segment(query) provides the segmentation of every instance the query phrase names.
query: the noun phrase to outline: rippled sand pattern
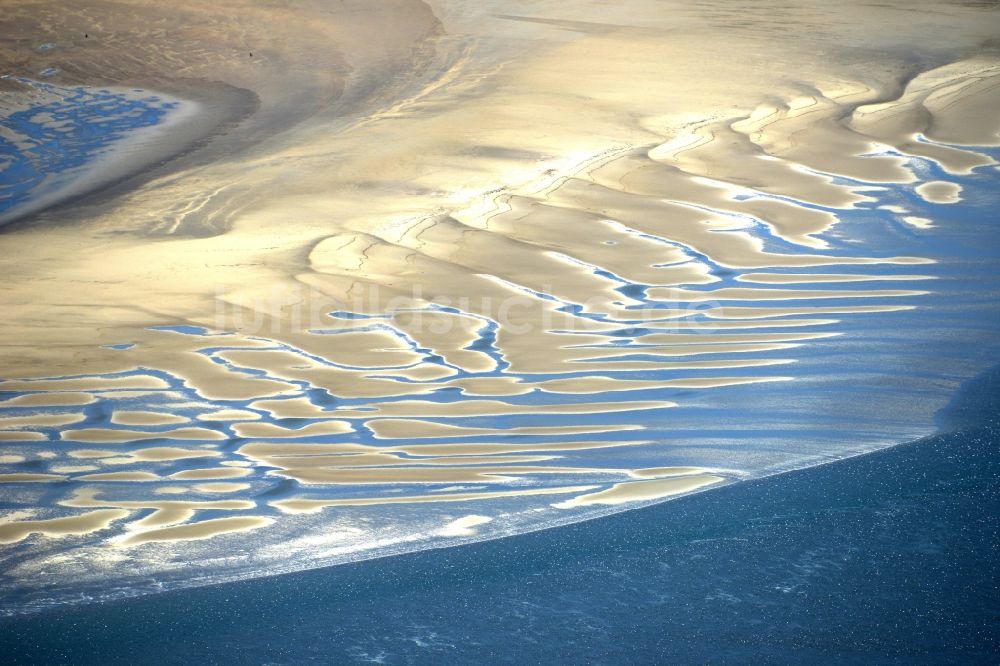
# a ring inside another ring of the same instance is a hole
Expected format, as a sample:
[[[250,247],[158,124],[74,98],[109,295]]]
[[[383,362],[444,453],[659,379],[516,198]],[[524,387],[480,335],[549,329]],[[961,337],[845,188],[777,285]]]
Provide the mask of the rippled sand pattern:
[[[158,576],[178,584],[283,570],[559,524],[851,452],[760,447],[754,457],[713,440],[698,448],[673,448],[669,436],[674,409],[711,409],[715,395],[742,386],[778,386],[794,402],[801,364],[886,317],[921,307],[938,282],[936,258],[865,239],[865,224],[930,234],[934,224],[884,194],[902,190],[931,205],[960,203],[963,177],[994,163],[985,147],[998,144],[1000,60],[987,48],[956,62],[945,44],[928,44],[925,67],[893,60],[889,46],[876,66],[844,53],[785,72],[809,39],[780,54],[762,24],[742,25],[724,3],[684,8],[675,19],[690,32],[674,35],[648,4],[636,1],[614,20],[598,5],[580,7],[580,22],[549,6],[399,2],[333,8],[303,2],[290,28],[277,28],[283,10],[242,7],[220,42],[182,31],[172,43],[157,31],[203,14],[205,35],[222,35],[223,14],[184,3],[171,15],[137,1],[158,29],[108,19],[111,5],[95,2],[58,13],[50,3],[33,3],[12,20],[42,42],[90,24],[89,38],[40,55],[6,39],[0,53],[23,72],[62,57],[67,85],[137,84],[193,99],[215,112],[224,131],[132,183],[12,227],[4,235],[7,327],[2,334],[0,398],[0,538],[15,586],[45,570],[36,601],[65,576],[96,586],[110,576]],[[962,6],[953,19],[956,40],[973,51],[988,32],[977,8]],[[109,63],[108,49],[139,32],[160,62]],[[705,39],[719,48],[701,77],[690,49]],[[801,31],[824,22],[820,4],[800,10]],[[311,33],[288,45],[280,33],[305,28]],[[200,43],[200,60],[183,49]],[[757,59],[780,64],[764,73]]]

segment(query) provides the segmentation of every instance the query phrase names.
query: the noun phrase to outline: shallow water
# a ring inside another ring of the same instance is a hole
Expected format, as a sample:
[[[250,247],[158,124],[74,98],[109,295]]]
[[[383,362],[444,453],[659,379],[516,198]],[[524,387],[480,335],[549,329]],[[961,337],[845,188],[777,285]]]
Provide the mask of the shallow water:
[[[0,622],[0,646],[11,663],[117,663],[262,662],[280,664],[339,661],[350,663],[588,663],[744,663],[750,659],[773,663],[993,664],[1000,649],[993,626],[997,561],[998,374],[996,369],[966,386],[937,420],[946,433],[864,456],[732,486],[632,512],[509,539],[124,601],[61,610]]]
[[[93,163],[120,145],[124,137],[134,138],[138,129],[154,127],[182,103],[178,100],[164,99],[145,90],[102,89],[79,86],[65,87],[15,77],[16,82],[31,89],[26,95],[32,102],[24,109],[6,109],[0,127],[0,170],[4,176],[0,184],[0,224],[40,209],[36,204],[41,201],[55,202],[74,194],[74,182],[84,175],[82,167],[93,168]]]

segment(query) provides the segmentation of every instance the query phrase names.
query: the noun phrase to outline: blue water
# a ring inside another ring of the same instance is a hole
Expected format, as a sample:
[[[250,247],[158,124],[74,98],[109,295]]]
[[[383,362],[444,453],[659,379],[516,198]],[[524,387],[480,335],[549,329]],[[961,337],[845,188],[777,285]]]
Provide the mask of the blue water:
[[[38,195],[40,190],[50,187],[52,181],[92,161],[110,146],[132,131],[159,123],[169,111],[177,107],[178,102],[164,100],[155,95],[84,87],[64,87],[17,77],[19,83],[31,86],[36,94],[41,94],[47,102],[0,117],[0,125],[16,138],[17,143],[4,136],[0,136],[0,215]]]

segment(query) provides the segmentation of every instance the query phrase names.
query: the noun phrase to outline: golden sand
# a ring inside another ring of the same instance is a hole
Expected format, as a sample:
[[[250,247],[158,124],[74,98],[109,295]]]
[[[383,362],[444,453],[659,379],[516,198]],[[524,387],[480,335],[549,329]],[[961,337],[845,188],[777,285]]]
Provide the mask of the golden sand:
[[[133,482],[156,481],[160,480],[160,477],[154,473],[142,471],[132,471],[128,472],[113,472],[90,474],[75,477],[73,481],[108,482]]]
[[[650,297],[659,300],[688,302],[737,300],[741,301],[772,300],[809,300],[839,298],[877,298],[911,296],[917,296],[927,293],[927,291],[874,289],[861,291],[845,290],[775,289],[723,288],[705,292],[698,292],[673,288],[654,288],[649,290]]]
[[[9,407],[53,407],[83,405],[92,403],[95,399],[91,394],[75,392],[65,392],[61,393],[30,393],[22,395],[0,402],[0,408]]]
[[[53,465],[49,467],[50,473],[61,474],[71,474],[94,471],[98,469],[98,467],[94,465]]]
[[[43,483],[66,480],[65,476],[57,474],[41,473],[2,473],[0,476],[0,483]]]
[[[328,420],[317,423],[313,423],[297,429],[284,428],[273,424],[258,422],[240,422],[233,425],[233,429],[239,437],[268,438],[299,438],[350,433],[353,429],[348,422],[336,420]]]
[[[5,429],[32,427],[42,428],[43,427],[55,427],[67,425],[79,422],[85,419],[82,415],[74,414],[35,414],[27,416],[14,416],[0,417],[0,428]]]
[[[730,306],[714,309],[705,313],[708,317],[726,319],[751,319],[803,315],[830,314],[841,314],[882,313],[913,309],[913,305],[849,305],[851,306],[781,307]]]
[[[44,433],[32,431],[0,431],[0,442],[38,441],[47,439]]]
[[[365,426],[373,431],[376,438],[383,439],[447,437],[493,435],[499,432],[511,434],[536,435],[566,435],[589,434],[642,429],[637,425],[552,426],[529,426],[509,428],[501,431],[491,428],[466,427],[409,419],[377,419],[365,422]]]
[[[250,475],[251,471],[244,468],[221,467],[219,468],[208,468],[190,469],[170,474],[167,478],[175,480],[209,480],[239,478]]]
[[[285,513],[316,513],[327,507],[346,506],[367,506],[387,504],[409,504],[461,502],[545,495],[575,493],[590,490],[596,486],[563,486],[561,487],[547,487],[508,491],[472,492],[464,492],[401,496],[367,497],[347,499],[285,499],[269,502],[270,505]]]
[[[84,535],[108,528],[112,523],[129,515],[129,511],[121,509],[104,509],[82,513],[74,516],[50,519],[7,522],[0,522],[0,543],[13,543],[24,539],[33,533],[37,533],[49,537],[55,537],[71,535]]]
[[[98,491],[91,488],[84,488],[76,491],[70,498],[59,501],[60,506],[84,508],[109,507],[113,508],[171,510],[175,509],[192,510],[210,509],[215,510],[244,510],[254,508],[255,504],[247,500],[217,500],[185,501],[163,500],[123,500],[101,499],[97,497]]]
[[[140,431],[124,429],[91,428],[76,430],[66,430],[61,433],[62,440],[92,443],[120,443],[156,439],[193,440],[220,440],[225,439],[225,435],[217,431],[196,427],[187,427],[161,431]]]
[[[698,467],[661,467],[659,468],[649,468],[632,470],[629,475],[643,479],[665,477],[705,473],[708,470]]]
[[[162,380],[158,378],[144,375],[135,375],[126,377],[93,377],[70,379],[37,379],[29,381],[19,381],[13,380],[0,383],[0,389],[7,391],[62,391],[75,392],[93,390],[126,389],[165,389],[169,386]],[[134,368],[123,368],[123,370],[129,370]]]
[[[900,275],[854,274],[831,274],[827,273],[805,274],[777,273],[745,273],[737,277],[739,281],[773,284],[805,284],[835,282],[895,281],[907,281],[930,280],[935,279],[935,276],[921,275]]]
[[[128,456],[132,458],[136,461],[168,461],[185,459],[189,458],[212,457],[217,457],[221,454],[217,451],[202,449],[189,449],[174,447],[148,447],[150,448],[136,449],[128,452]]]
[[[116,424],[123,425],[139,426],[148,425],[168,425],[188,422],[189,419],[177,415],[157,412],[145,411],[115,411],[112,415],[111,422]]]
[[[605,490],[581,495],[565,501],[554,504],[557,508],[566,509],[597,504],[602,505],[611,505],[659,499],[696,490],[706,486],[722,482],[724,478],[712,475],[703,474],[661,479],[628,482],[616,484]]]
[[[240,483],[203,483],[194,485],[193,489],[199,492],[208,493],[230,493],[239,492],[251,488],[250,484]]]
[[[199,540],[207,539],[226,534],[252,531],[274,523],[274,518],[255,516],[241,516],[212,519],[197,522],[141,531],[129,534],[116,543],[122,546],[131,546],[154,542],[169,542]]]
[[[413,400],[403,400],[379,404],[362,405],[355,409],[341,409],[336,411],[336,415],[346,418],[385,417],[456,417],[493,416],[519,414],[561,414],[588,413],[593,414],[623,412],[651,409],[661,409],[676,406],[675,403],[664,401],[636,401],[575,403],[542,405],[536,404],[522,405],[493,400],[462,401],[447,403]]]
[[[929,202],[941,204],[952,204],[960,201],[961,186],[955,183],[943,181],[931,181],[922,183],[915,188],[916,193]]]

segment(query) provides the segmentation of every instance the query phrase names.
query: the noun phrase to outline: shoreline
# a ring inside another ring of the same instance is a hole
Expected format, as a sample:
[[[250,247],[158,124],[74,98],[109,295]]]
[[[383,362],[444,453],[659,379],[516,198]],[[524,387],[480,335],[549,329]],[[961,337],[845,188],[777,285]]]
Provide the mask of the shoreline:
[[[47,601],[43,605],[12,610],[0,606],[0,627],[5,621],[59,612],[64,610],[103,604],[124,604],[154,596],[184,593],[202,589],[254,583],[280,577],[289,577],[354,566],[362,566],[398,558],[417,557],[430,553],[468,548],[563,530],[581,529],[593,524],[595,530],[604,522],[628,515],[652,511],[714,491],[727,491],[735,487],[768,483],[781,483],[781,479],[879,455],[903,447],[915,447],[924,442],[976,426],[967,422],[953,421],[922,437],[878,446],[840,457],[750,476],[735,474],[733,470],[706,468],[704,472],[726,474],[719,482],[680,492],[674,495],[620,505],[610,505],[591,509],[584,513],[566,514],[563,519],[541,524],[529,524],[526,529],[511,529],[454,540],[448,543],[419,543],[404,539],[395,547],[359,551],[356,556],[348,555],[300,565],[268,566],[268,573],[246,572],[227,575],[212,574],[160,581],[150,578],[151,588],[115,588],[113,593],[103,596],[93,592],[79,591],[80,599]],[[960,419],[964,410],[955,406],[957,394],[965,392],[960,388],[944,408],[936,413],[935,418],[956,411]],[[978,385],[983,377],[995,377],[999,375],[997,368],[992,368],[962,385]]]
[[[991,533],[982,530],[988,512],[979,493],[996,491],[996,484],[982,475],[998,464],[995,444],[1000,420],[996,397],[1000,372],[996,366],[962,386],[940,415],[944,420],[940,433],[869,454],[688,496],[609,518],[473,544],[244,581],[170,591],[133,599],[46,609],[38,613],[0,618],[0,643],[14,660],[73,655],[75,663],[120,657],[117,629],[127,618],[131,629],[125,643],[146,646],[184,639],[187,649],[291,659],[298,645],[324,634],[326,651],[357,659],[352,645],[384,644],[385,650],[406,649],[407,639],[394,633],[416,605],[424,609],[425,632],[447,639],[434,655],[466,658],[498,648],[516,625],[530,640],[506,645],[507,654],[536,659],[564,648],[574,655],[598,648],[615,656],[667,654],[683,659],[736,658],[765,639],[771,659],[779,663],[801,663],[802,654],[931,657],[946,654],[984,660],[998,648],[975,627],[990,612],[984,606],[988,581],[971,600],[967,589],[918,583],[899,588],[907,576],[933,565],[936,577],[989,576]],[[710,645],[686,634],[685,618],[706,621],[695,633],[717,632],[722,612],[728,624]],[[633,640],[606,643],[606,632],[633,626]],[[958,539],[957,553],[925,542],[934,539]],[[545,638],[569,630],[575,641],[557,646]],[[840,607],[857,603],[857,619],[835,616]],[[971,528],[959,535],[941,530],[940,521]],[[629,613],[616,613],[624,593],[633,595]],[[571,628],[582,611],[592,618],[587,627]],[[627,587],[593,585],[595,574]],[[201,617],[227,617],[221,626],[202,624]],[[459,597],[465,610],[459,617],[450,612]],[[913,644],[913,627],[929,634]],[[822,625],[828,615],[841,618],[833,625]],[[950,615],[952,608],[968,608],[963,616]],[[457,640],[472,631],[478,642]],[[858,623],[853,632],[840,629],[844,623]]]

